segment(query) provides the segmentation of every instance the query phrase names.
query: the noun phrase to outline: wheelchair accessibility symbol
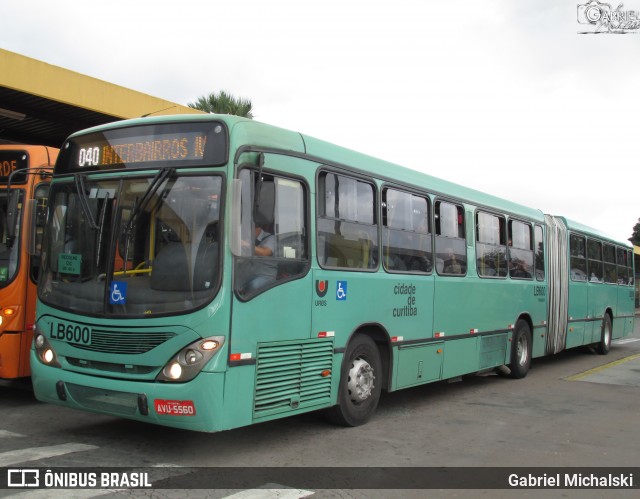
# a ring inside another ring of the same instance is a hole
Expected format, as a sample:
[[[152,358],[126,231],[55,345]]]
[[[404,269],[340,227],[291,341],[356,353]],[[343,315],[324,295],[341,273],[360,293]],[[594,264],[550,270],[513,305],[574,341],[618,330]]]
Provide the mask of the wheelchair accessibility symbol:
[[[341,301],[345,301],[347,298],[347,281],[337,281],[336,294],[336,300]]]
[[[115,305],[123,305],[126,303],[127,287],[127,282],[121,282],[113,281],[110,286],[110,304]]]

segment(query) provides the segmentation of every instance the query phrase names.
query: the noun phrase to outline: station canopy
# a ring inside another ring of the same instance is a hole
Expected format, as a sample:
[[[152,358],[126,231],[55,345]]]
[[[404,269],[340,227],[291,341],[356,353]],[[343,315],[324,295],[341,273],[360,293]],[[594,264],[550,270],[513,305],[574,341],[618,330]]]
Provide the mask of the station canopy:
[[[60,147],[67,136],[78,130],[123,119],[139,117],[175,114],[193,114],[201,112],[185,106],[129,89],[5,50],[0,48],[0,144],[19,143],[44,145]]]

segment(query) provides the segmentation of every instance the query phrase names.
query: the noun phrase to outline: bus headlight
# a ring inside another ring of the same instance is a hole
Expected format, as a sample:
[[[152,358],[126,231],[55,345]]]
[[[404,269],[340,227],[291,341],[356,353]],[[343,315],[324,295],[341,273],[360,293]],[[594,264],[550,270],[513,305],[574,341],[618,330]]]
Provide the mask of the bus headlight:
[[[36,354],[39,360],[44,364],[53,367],[62,367],[58,361],[57,356],[54,350],[51,346],[46,338],[42,333],[36,332],[34,335],[33,342]]]
[[[163,368],[156,378],[156,381],[175,382],[184,382],[192,379],[199,374],[199,373],[206,364],[221,347],[224,343],[224,337],[218,336],[201,339],[185,347],[172,358]]]

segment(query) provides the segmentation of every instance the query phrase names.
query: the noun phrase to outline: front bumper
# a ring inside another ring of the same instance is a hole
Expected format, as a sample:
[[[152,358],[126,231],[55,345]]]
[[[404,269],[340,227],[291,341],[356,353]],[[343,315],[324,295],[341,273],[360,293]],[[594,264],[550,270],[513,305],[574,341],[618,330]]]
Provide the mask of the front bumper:
[[[40,401],[82,410],[182,429],[211,432],[225,430],[231,426],[225,426],[223,405],[224,399],[225,373],[215,373],[201,372],[194,380],[184,383],[139,382],[90,376],[43,365],[32,349],[31,354],[32,380],[35,397]],[[155,400],[162,401],[177,401],[187,403],[194,408],[181,414],[157,414]]]

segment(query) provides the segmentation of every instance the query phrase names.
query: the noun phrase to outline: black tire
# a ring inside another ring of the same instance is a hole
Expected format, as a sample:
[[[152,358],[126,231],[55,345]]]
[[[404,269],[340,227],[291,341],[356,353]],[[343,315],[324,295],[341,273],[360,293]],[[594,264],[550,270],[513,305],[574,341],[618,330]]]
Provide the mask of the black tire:
[[[604,318],[602,322],[601,333],[601,337],[600,341],[596,345],[596,350],[598,354],[602,355],[606,355],[610,352],[612,337],[612,324],[611,319],[609,315],[605,313]]]
[[[375,342],[369,337],[364,335],[356,335],[348,345],[342,365],[340,383],[338,390],[338,404],[327,410],[326,415],[331,422],[345,426],[353,427],[365,424],[374,414],[380,400],[382,381],[382,374],[380,354]]]
[[[530,326],[526,321],[521,319],[516,324],[513,335],[512,341],[511,352],[510,377],[516,379],[524,378],[527,374],[531,366],[532,346],[532,336]]]

